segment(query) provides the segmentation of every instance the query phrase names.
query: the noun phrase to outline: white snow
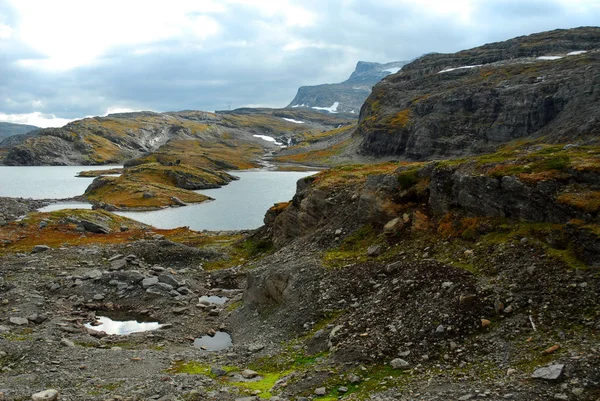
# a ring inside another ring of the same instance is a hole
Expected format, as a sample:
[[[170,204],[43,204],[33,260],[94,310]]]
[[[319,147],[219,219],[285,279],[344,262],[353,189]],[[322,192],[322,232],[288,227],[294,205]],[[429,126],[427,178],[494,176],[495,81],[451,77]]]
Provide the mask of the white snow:
[[[468,69],[480,67],[483,65],[471,65],[469,66],[462,66],[450,68],[447,68],[438,72],[439,73],[444,73],[456,70],[463,69]]]
[[[355,110],[351,110],[350,112],[351,114],[355,114]]]
[[[557,60],[562,58],[562,56],[541,56],[536,58],[539,60],[546,60],[550,61]]]
[[[395,67],[391,68],[382,70],[384,72],[389,72],[390,74],[394,74],[401,70],[401,67]]]
[[[584,50],[580,50],[578,51],[574,51],[567,53],[567,56],[578,55],[584,54],[588,52]]]
[[[304,124],[304,122],[302,121],[297,120],[289,118],[282,118],[283,120],[294,123],[299,124]]]
[[[282,146],[283,144],[279,142],[274,138],[269,136],[263,135],[254,134],[253,137],[256,137],[264,140],[269,142],[273,142],[275,145]]]
[[[293,108],[301,107],[305,107],[305,106],[304,102],[303,104],[298,104],[290,106]]]
[[[332,106],[328,107],[321,107],[313,106],[312,109],[320,110],[324,110],[329,112],[332,113],[337,113],[337,109],[339,105],[339,102],[337,101],[335,102],[334,102]]]

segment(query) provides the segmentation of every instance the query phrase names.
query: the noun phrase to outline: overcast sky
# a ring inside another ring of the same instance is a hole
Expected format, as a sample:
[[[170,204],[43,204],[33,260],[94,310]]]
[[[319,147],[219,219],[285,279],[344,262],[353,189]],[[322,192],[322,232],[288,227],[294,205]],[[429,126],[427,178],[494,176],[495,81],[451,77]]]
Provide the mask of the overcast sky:
[[[547,30],[599,24],[600,18],[600,0],[293,0],[170,0],[166,1],[134,0],[0,0],[0,120],[44,126],[59,126],[72,119],[118,111],[139,110],[169,111],[188,109],[215,110],[248,106],[284,107],[293,99],[299,86],[344,81],[359,60],[385,62],[411,59],[428,52],[451,52],[513,37]]]

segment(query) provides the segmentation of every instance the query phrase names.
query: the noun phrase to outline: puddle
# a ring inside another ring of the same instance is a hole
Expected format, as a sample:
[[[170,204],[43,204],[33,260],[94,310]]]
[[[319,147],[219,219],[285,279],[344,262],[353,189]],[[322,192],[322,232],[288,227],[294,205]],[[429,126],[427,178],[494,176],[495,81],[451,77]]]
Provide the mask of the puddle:
[[[231,337],[228,333],[219,331],[213,336],[209,336],[207,335],[200,338],[196,338],[193,345],[197,348],[200,348],[206,351],[217,351],[221,350],[226,349],[232,346],[232,341]]]
[[[200,304],[204,302],[202,301],[206,301],[211,304],[217,304],[221,305],[226,303],[229,298],[225,297],[215,296],[201,296],[199,299]]]
[[[97,316],[97,322],[102,323],[99,325],[93,325],[90,323],[85,324],[85,327],[90,328],[94,330],[103,331],[110,335],[125,335],[134,333],[150,331],[158,329],[162,326],[159,322],[145,321],[149,319],[125,313],[114,313],[102,312],[103,315],[109,315],[112,317],[104,316]]]

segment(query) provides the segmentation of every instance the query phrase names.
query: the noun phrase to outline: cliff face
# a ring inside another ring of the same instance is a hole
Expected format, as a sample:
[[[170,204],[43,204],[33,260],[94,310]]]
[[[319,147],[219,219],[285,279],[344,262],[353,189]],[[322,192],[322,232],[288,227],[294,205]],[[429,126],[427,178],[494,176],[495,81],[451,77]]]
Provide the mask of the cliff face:
[[[371,92],[371,88],[384,77],[396,72],[406,64],[404,61],[392,62],[384,64],[369,62],[359,61],[354,72],[352,74],[349,79],[341,83],[300,87],[295,97],[287,107],[290,108],[308,108],[321,111],[327,113],[343,113],[358,114],[360,107]]]
[[[580,28],[569,30],[558,30],[513,39],[451,54],[435,54],[427,55],[407,65],[398,73],[385,78],[377,85],[362,107],[357,132],[361,139],[360,153],[372,156],[396,156],[418,160],[461,156],[493,150],[501,143],[524,137],[545,137],[547,141],[564,142],[594,139],[600,132],[600,110],[597,106],[600,99],[600,28]]]

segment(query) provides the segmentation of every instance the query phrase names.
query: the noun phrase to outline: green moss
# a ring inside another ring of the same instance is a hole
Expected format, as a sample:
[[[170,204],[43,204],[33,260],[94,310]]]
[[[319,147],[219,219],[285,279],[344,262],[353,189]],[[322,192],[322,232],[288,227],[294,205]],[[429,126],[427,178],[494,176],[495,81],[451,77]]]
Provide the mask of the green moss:
[[[372,245],[380,241],[377,234],[372,226],[369,224],[358,229],[352,234],[344,239],[340,245],[336,248],[325,252],[323,258],[323,262],[326,267],[334,268],[338,268],[350,263],[364,262],[367,258],[367,249]]]
[[[403,190],[408,189],[416,185],[419,181],[418,173],[416,169],[400,172],[397,177],[398,182]]]
[[[283,377],[293,372],[293,370],[287,370],[289,371],[277,372],[270,372],[259,375],[263,378],[261,380],[249,382],[229,382],[234,386],[251,391],[251,392],[260,391],[259,395],[258,393],[259,398],[266,399],[271,398],[272,396],[271,390],[277,381]]]

